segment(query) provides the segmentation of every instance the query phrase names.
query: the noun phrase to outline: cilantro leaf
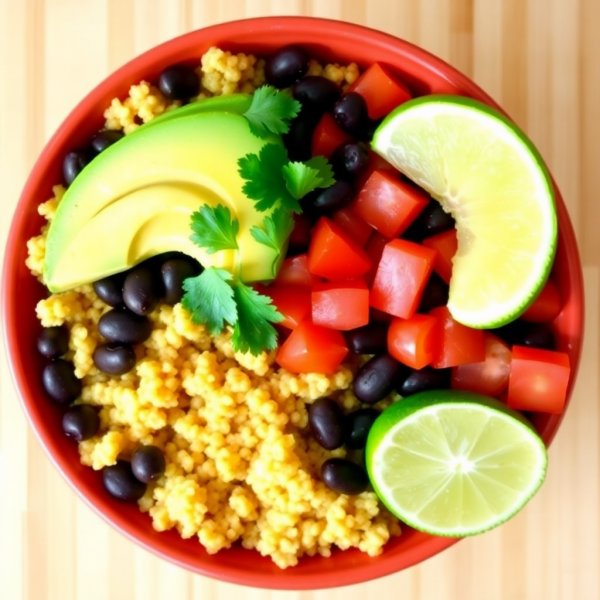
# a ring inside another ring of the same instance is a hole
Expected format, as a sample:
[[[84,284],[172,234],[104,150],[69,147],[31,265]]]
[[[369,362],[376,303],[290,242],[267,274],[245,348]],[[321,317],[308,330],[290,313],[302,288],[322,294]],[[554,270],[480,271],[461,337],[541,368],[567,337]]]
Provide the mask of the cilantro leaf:
[[[263,212],[273,207],[279,202],[283,206],[294,212],[301,212],[301,208],[296,199],[289,192],[281,170],[288,162],[287,152],[284,147],[274,143],[270,143],[262,147],[259,154],[248,154],[238,160],[238,171],[240,175],[246,182],[243,187],[243,193],[249,198],[256,201],[255,205],[256,211]]]
[[[233,291],[237,307],[238,318],[235,324],[232,342],[234,350],[242,352],[250,351],[253,355],[257,355],[266,350],[277,348],[277,333],[271,324],[282,321],[283,317],[272,303],[270,298],[260,294],[250,287],[238,281]]]
[[[242,115],[248,120],[252,133],[258,137],[267,137],[269,133],[280,134],[289,132],[289,121],[297,115],[301,107],[300,103],[291,97],[287,92],[278,90],[269,85],[264,85],[256,90],[252,98],[252,102],[249,109]]]
[[[282,167],[282,173],[285,180],[288,191],[294,198],[299,199],[317,188],[325,188],[331,186],[335,181],[332,168],[326,158],[321,156],[317,156],[305,162],[290,162]]]
[[[238,319],[238,313],[234,296],[234,292],[229,282],[232,280],[232,275],[224,269],[208,268],[199,275],[195,277],[184,279],[183,286],[185,293],[182,300],[183,307],[190,312],[192,321],[197,324],[205,324],[213,336],[222,331],[225,322],[234,325]]]
[[[294,222],[290,213],[281,207],[274,210],[271,215],[264,218],[263,223],[263,229],[255,226],[250,231],[253,238],[259,243],[274,249],[276,252],[280,252],[287,239],[291,233],[294,226]]]
[[[229,208],[222,204],[212,207],[205,204],[200,210],[193,213],[191,226],[193,233],[190,237],[193,242],[200,247],[205,248],[208,254],[214,253],[220,250],[237,249],[238,247],[236,238],[239,230],[239,224],[238,220],[232,217]]]

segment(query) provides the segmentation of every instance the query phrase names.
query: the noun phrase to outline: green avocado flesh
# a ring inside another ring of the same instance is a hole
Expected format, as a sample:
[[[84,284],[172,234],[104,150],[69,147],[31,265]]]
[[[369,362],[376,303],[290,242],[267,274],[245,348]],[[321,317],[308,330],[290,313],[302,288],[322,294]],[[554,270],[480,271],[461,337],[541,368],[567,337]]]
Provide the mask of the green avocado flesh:
[[[150,257],[169,251],[181,251],[197,259],[203,266],[224,268],[248,282],[272,279],[275,250],[257,242],[250,233],[253,226],[260,226],[266,214],[257,212],[252,201],[241,192],[244,182],[238,172],[238,159],[249,153],[258,153],[265,143],[282,143],[279,137],[261,139],[251,133],[246,119],[239,114],[228,112],[202,112],[165,120],[150,127],[144,127],[109,147],[82,171],[65,193],[49,229],[43,279],[51,292],[61,292],[125,270]],[[203,205],[224,204],[239,221],[238,251],[224,250],[209,254],[191,242],[191,215]]]
[[[156,117],[143,126],[137,129],[136,132],[142,131],[148,128],[172,119],[193,115],[205,112],[228,112],[242,115],[249,109],[252,102],[252,96],[249,94],[229,94],[231,95],[218,96],[197,101],[191,103],[175,109],[170,110]]]

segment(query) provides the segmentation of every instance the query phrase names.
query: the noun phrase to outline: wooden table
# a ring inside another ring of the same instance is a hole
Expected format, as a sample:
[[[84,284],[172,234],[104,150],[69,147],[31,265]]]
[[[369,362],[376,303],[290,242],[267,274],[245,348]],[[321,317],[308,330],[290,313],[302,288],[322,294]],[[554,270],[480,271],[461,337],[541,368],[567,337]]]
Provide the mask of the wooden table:
[[[0,0],[0,235],[3,248],[11,213],[38,152],[75,102],[115,68],[146,49],[192,29],[237,18],[276,14],[313,15],[353,21],[383,30],[415,42],[460,68],[497,99],[533,139],[547,160],[568,205],[582,253],[586,285],[587,321],[583,360],[572,405],[552,448],[549,476],[541,492],[518,516],[497,531],[464,542],[419,566],[375,582],[326,592],[270,592],[242,588],[195,576],[159,560],[122,538],[79,501],[52,467],[26,425],[3,356],[0,365],[0,599],[7,600],[177,600],[257,599],[290,600],[397,598],[416,600],[598,600],[600,596],[600,399],[598,378],[600,333],[599,318],[600,292],[600,72],[600,1],[589,0]]]

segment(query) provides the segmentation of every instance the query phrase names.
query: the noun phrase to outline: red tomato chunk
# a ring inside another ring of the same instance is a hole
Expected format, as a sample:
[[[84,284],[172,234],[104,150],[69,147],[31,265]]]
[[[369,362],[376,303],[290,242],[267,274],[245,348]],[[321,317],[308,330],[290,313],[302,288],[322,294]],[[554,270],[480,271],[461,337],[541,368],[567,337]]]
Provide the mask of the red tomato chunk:
[[[311,223],[308,217],[303,214],[293,214],[294,223],[294,227],[290,235],[289,242],[290,248],[299,248],[303,249],[307,247],[310,241],[311,233]]]
[[[437,253],[434,263],[434,270],[446,283],[450,282],[452,271],[452,260],[457,250],[457,236],[455,228],[447,231],[440,233],[425,239],[422,242],[424,246],[434,249]]]
[[[373,228],[368,224],[353,211],[351,207],[346,207],[339,210],[333,215],[333,221],[345,231],[362,247],[364,247],[373,232]]]
[[[325,113],[317,125],[313,133],[312,140],[312,155],[317,156],[322,155],[329,159],[336,148],[342,144],[351,141],[352,137],[341,129],[336,123],[333,116],[329,113]]]
[[[461,365],[453,368],[452,377],[452,389],[471,391],[492,396],[498,396],[507,388],[510,370],[511,358],[511,352],[508,346],[498,338],[488,332],[484,332],[485,348],[485,361]]]
[[[416,314],[409,319],[393,318],[388,331],[388,352],[399,361],[414,369],[420,369],[430,364],[434,356],[439,352],[438,347],[440,342],[439,321],[436,317],[430,315]]]
[[[306,373],[315,372],[327,374],[333,373],[345,358],[348,351],[343,335],[338,331],[316,325],[309,321],[303,321],[290,335],[280,348],[276,357],[276,361],[280,366],[293,373]]]
[[[312,295],[312,320],[315,324],[334,329],[346,331],[366,325],[369,321],[369,291],[363,279],[356,279],[338,283],[330,282],[317,283],[313,286]]]
[[[556,285],[553,280],[549,279],[548,280],[540,293],[529,308],[523,314],[520,318],[527,321],[541,323],[553,321],[560,312],[562,307],[562,302]]]
[[[414,315],[419,304],[424,288],[431,273],[436,251],[406,240],[395,239],[385,245],[377,270],[372,287],[370,300],[371,306],[395,316],[407,319]]]
[[[369,67],[349,89],[362,95],[367,104],[369,117],[373,119],[378,119],[385,116],[398,106],[403,103],[411,99],[411,94],[407,88],[392,75],[382,65],[375,63]]]
[[[381,170],[375,170],[364,184],[352,206],[353,210],[370,225],[387,238],[395,238],[405,231],[418,215],[429,204],[429,197],[423,192],[411,185],[400,180],[391,173]]]
[[[368,285],[372,285],[384,249],[388,241],[382,235],[375,231],[371,236],[365,248],[365,250],[371,261],[372,265],[365,277]]]
[[[308,267],[308,259],[306,254],[297,255],[297,256],[285,259],[275,281],[276,283],[285,284],[295,284],[310,287],[320,279],[310,273]]]
[[[509,379],[507,403],[510,407],[518,410],[535,411],[557,414],[563,413],[570,373],[569,355],[561,352],[514,345],[512,351],[512,360]]]
[[[261,292],[269,296],[277,309],[284,317],[284,320],[278,324],[291,329],[295,329],[303,320],[310,319],[311,311],[311,295],[310,288],[300,285],[281,285],[275,284],[268,287],[263,287]]]
[[[446,368],[466,364],[480,362],[485,360],[486,352],[483,330],[472,329],[455,321],[447,307],[443,306],[431,310],[429,314],[436,317],[440,320],[440,341],[439,352],[430,364],[435,368]]]
[[[312,274],[336,281],[361,277],[371,269],[371,261],[366,253],[352,237],[341,228],[326,217],[321,217],[314,229],[308,253],[308,262],[309,270]]]

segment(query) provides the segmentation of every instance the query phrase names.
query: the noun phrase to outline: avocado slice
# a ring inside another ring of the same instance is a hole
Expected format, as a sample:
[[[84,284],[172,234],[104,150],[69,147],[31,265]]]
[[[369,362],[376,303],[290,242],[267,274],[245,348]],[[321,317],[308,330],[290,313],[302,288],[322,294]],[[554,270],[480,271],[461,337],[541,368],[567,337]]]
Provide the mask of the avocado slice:
[[[202,112],[168,120],[151,127],[144,127],[109,147],[85,168],[67,190],[51,223],[47,238],[44,280],[51,292],[61,292],[128,269],[142,260],[167,251],[181,251],[199,260],[204,266],[225,268],[247,282],[271,280],[273,276],[273,263],[277,258],[275,250],[257,242],[250,233],[253,226],[260,226],[268,212],[256,212],[254,202],[246,197],[242,190],[244,182],[238,172],[238,159],[249,153],[258,153],[265,143],[283,144],[280,137],[258,138],[251,133],[247,120],[240,115],[228,112]],[[238,251],[225,250],[209,254],[191,242],[191,214],[203,205],[225,204],[239,222]]]
[[[156,117],[136,130],[135,133],[172,119],[197,114],[204,112],[229,112],[237,114],[243,114],[249,109],[252,102],[252,96],[249,94],[229,94],[231,95],[218,96],[195,101],[175,109],[170,110]]]

